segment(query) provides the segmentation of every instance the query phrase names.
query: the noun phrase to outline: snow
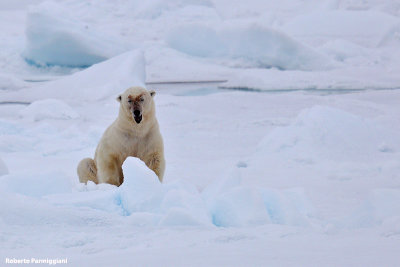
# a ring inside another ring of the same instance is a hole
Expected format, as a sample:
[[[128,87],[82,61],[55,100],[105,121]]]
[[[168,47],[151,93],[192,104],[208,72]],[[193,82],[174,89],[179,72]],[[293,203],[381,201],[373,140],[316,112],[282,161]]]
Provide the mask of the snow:
[[[1,158],[0,159],[0,176],[3,175],[7,174],[8,172],[8,171],[7,167]]]
[[[255,154],[249,157],[248,162],[249,167],[243,170],[246,179],[252,180],[261,185],[271,183],[270,179],[277,179],[283,186],[298,186],[302,184],[305,192],[313,192],[310,198],[316,205],[316,210],[331,210],[325,219],[339,227],[351,227],[362,224],[376,223],[374,211],[365,211],[363,207],[368,200],[368,195],[373,192],[377,177],[381,179],[380,186],[390,186],[390,173],[400,144],[396,134],[383,126],[369,120],[341,110],[324,106],[316,106],[302,111],[290,125],[272,130],[258,145]],[[347,185],[355,184],[347,188],[331,185],[330,192],[323,195],[319,194],[316,188],[322,187],[331,180],[345,181]],[[396,215],[395,209],[391,209],[385,216],[389,218]],[[350,192],[355,193],[364,197],[359,199],[354,199]],[[304,179],[313,181],[307,185],[299,181]],[[331,197],[335,195],[342,195],[340,200]],[[264,166],[268,163],[269,167],[267,171]],[[321,204],[325,208],[318,208]],[[320,212],[319,216],[326,216]],[[310,201],[307,197],[304,201]]]
[[[283,0],[278,2],[257,0],[241,1],[212,0],[136,1],[18,1],[5,0],[0,3],[0,256],[2,264],[8,258],[67,258],[70,266],[158,266],[163,265],[186,266],[399,266],[398,250],[400,239],[400,110],[399,4],[394,0],[352,1]],[[84,157],[92,157],[103,132],[118,115],[117,95],[134,84],[157,90],[155,101],[158,119],[164,141],[167,166],[162,184],[140,159],[128,158],[124,164],[124,183],[119,187],[106,184],[79,184],[76,172],[77,163]]]
[[[262,140],[258,152],[267,154],[274,153],[284,154],[287,159],[291,155],[301,155],[303,151],[308,151],[307,156],[315,160],[331,160],[335,162],[358,160],[363,162],[370,159],[372,154],[377,161],[378,152],[390,152],[398,151],[400,147],[395,133],[391,133],[390,129],[386,129],[370,121],[344,111],[324,106],[315,106],[307,110],[303,110],[292,124],[286,127],[276,129]],[[385,149],[379,148],[385,143]],[[266,157],[261,153],[259,158]]]
[[[32,175],[28,173],[17,175],[13,175],[11,174],[3,177],[1,181],[1,185],[2,191],[8,192],[20,195],[31,197],[41,197],[46,196],[52,194],[57,194],[67,192],[69,191],[70,185],[68,181],[62,174],[55,172],[51,173],[45,173]]]
[[[0,74],[0,90],[15,89],[13,90],[18,89],[28,86],[27,84],[21,81],[17,78],[9,75]]]
[[[373,206],[374,220],[377,223],[387,223],[398,219],[398,217],[400,206],[398,205],[400,196],[400,191],[397,189],[390,189],[384,188],[386,189],[377,189],[373,190],[370,202]],[[395,229],[399,230],[398,226],[394,226]]]
[[[36,121],[50,119],[75,119],[79,117],[79,114],[64,102],[59,100],[53,99],[46,99],[40,100],[34,102],[25,108],[20,111],[20,117],[22,117],[32,121]]]

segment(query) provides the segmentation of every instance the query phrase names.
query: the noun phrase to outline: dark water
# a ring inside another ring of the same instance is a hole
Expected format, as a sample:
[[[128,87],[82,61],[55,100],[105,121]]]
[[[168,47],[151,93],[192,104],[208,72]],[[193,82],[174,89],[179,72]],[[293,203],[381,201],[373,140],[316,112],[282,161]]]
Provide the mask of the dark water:
[[[208,82],[204,83],[200,82],[192,83],[174,83],[153,83],[146,85],[150,89],[154,89],[162,93],[170,94],[178,96],[201,96],[213,94],[218,93],[223,93],[235,91],[247,92],[251,93],[276,94],[282,94],[286,93],[297,92],[305,94],[318,95],[334,95],[356,93],[360,93],[368,91],[385,90],[398,90],[399,88],[377,89],[317,89],[313,88],[297,89],[287,89],[267,90],[263,90],[251,88],[243,87],[224,87],[223,83],[219,82]]]
[[[287,89],[267,90],[263,90],[244,87],[224,87],[224,81],[209,81],[203,82],[200,81],[196,82],[169,82],[147,83],[146,85],[148,89],[153,89],[160,93],[178,96],[202,96],[220,93],[224,93],[236,91],[252,93],[256,94],[260,93],[265,94],[282,94],[294,92],[298,92],[302,94],[319,95],[323,96],[326,95],[336,95],[343,94],[360,93],[368,91],[372,91],[399,90],[400,88],[376,89],[317,89],[313,88],[301,89]],[[0,105],[29,105],[31,102],[15,101],[0,101]],[[36,83],[41,82],[45,82],[46,80],[33,80],[28,82]]]

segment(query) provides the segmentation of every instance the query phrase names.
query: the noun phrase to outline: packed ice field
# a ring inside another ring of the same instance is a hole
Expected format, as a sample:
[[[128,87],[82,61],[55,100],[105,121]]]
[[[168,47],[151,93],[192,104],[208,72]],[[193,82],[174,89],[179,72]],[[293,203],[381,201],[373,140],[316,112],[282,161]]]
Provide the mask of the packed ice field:
[[[0,9],[0,266],[11,265],[5,259],[66,259],[71,266],[400,266],[400,71],[400,2],[392,0],[266,1],[187,0],[157,1],[19,0],[1,0]],[[166,170],[163,183],[137,158],[128,158],[123,166],[125,181],[120,187],[104,184],[80,184],[75,170],[81,158],[92,157],[103,132],[117,118],[119,105],[115,98],[130,86],[142,86],[156,90],[156,113],[165,145]]]

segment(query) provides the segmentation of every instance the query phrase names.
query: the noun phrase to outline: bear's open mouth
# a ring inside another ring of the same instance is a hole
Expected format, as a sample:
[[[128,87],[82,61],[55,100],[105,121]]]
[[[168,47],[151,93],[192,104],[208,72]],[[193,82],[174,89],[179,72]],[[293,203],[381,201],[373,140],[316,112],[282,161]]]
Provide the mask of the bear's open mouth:
[[[140,116],[134,116],[134,119],[138,125],[140,123],[142,119],[142,115],[138,115]]]

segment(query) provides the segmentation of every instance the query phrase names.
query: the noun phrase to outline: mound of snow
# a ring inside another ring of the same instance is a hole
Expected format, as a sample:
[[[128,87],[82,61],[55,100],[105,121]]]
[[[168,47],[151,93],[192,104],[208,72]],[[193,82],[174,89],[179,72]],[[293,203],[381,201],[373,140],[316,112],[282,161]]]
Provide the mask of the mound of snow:
[[[155,174],[145,166],[143,162],[136,158],[128,158],[123,166],[125,179],[120,188],[120,204],[126,214],[132,217],[132,224],[141,225],[148,223],[152,225],[171,226],[209,225],[213,224],[222,227],[238,227],[254,225],[262,225],[268,223],[274,223],[296,225],[308,225],[308,219],[312,216],[313,210],[303,191],[291,189],[282,191],[264,188],[252,187],[242,182],[239,173],[235,172],[223,179],[219,179],[207,187],[200,193],[193,185],[180,181],[168,184],[160,184]]]
[[[26,49],[24,53],[25,58],[30,62],[40,65],[58,65],[72,67],[86,67],[105,60],[124,51],[112,38],[106,38],[102,35],[93,31],[85,24],[72,16],[70,11],[53,2],[43,2],[43,3],[30,9],[27,15],[26,32]]]
[[[336,108],[325,106],[316,106],[301,111],[297,118],[288,126],[278,127],[271,131],[260,143],[254,154],[246,162],[247,168],[240,168],[244,179],[250,184],[263,188],[275,187],[282,188],[301,188],[293,191],[294,195],[290,192],[269,190],[267,195],[263,195],[263,199],[269,203],[268,208],[271,221],[276,222],[307,224],[309,217],[303,215],[312,214],[313,209],[308,200],[303,194],[307,193],[320,218],[338,227],[356,227],[376,225],[397,212],[397,205],[383,206],[389,198],[380,200],[383,194],[377,194],[375,189],[384,185],[389,187],[396,184],[393,175],[399,168],[398,160],[400,144],[397,134],[373,121]],[[394,203],[398,197],[395,191],[391,196]],[[375,199],[368,200],[371,192],[375,192]]]
[[[48,82],[42,85],[32,88],[19,90],[18,92],[8,92],[3,95],[5,100],[16,101],[33,101],[45,98],[61,99],[69,103],[80,103],[88,101],[91,102],[101,100],[111,96],[115,97],[129,87],[134,86],[145,86],[145,66],[143,53],[138,50],[133,50],[112,58],[108,60],[94,65],[86,69],[55,81]]]
[[[181,181],[169,184],[161,184],[153,171],[151,170],[138,158],[130,157],[123,163],[124,179],[123,184],[119,187],[106,184],[101,184],[97,185],[90,182],[86,185],[81,185],[78,192],[48,196],[44,198],[51,203],[57,205],[78,208],[84,207],[102,211],[116,213],[125,216],[128,221],[133,225],[142,226],[180,226],[211,225],[211,219],[205,204],[199,192],[194,186]]]
[[[43,100],[39,100],[34,102],[19,112],[20,117],[26,118],[32,121],[40,121],[46,119],[60,119],[64,120],[69,119],[75,119],[79,117],[79,115],[77,112],[64,102],[59,100],[53,99],[45,99]]]
[[[371,190],[368,195],[363,204],[351,214],[350,218],[351,218],[349,225],[354,228],[365,227],[369,227],[378,225],[382,225],[382,231],[385,236],[398,235],[400,232],[400,194],[400,190],[391,188],[377,188]]]
[[[225,63],[230,62],[236,66],[249,67],[269,68],[273,67],[281,69],[290,70],[296,69],[303,70],[326,69],[331,63],[329,59],[310,48],[302,44],[283,33],[257,24],[241,24],[232,23],[217,30],[204,25],[195,24],[176,27],[167,34],[167,42],[172,48],[190,55],[207,58],[215,58],[221,60]]]
[[[398,143],[394,135],[370,121],[342,110],[325,106],[315,106],[301,112],[294,123],[286,127],[276,129],[263,139],[258,149],[258,154],[275,153],[284,155],[288,158],[296,158],[304,156],[319,161],[320,159],[336,161],[356,161],[360,162],[373,160],[378,154],[385,154],[388,150],[398,150]],[[382,148],[385,146],[389,147],[386,149]]]
[[[314,213],[313,208],[303,190],[298,188],[281,190],[258,187],[254,187],[242,181],[239,173],[235,172],[224,179],[218,179],[207,187],[201,194],[194,185],[183,181],[161,184],[156,176],[141,160],[132,157],[127,159],[123,164],[124,176],[124,183],[119,187],[106,184],[99,184],[89,183],[78,187],[79,191],[71,192],[71,187],[65,177],[51,174],[34,177],[29,175],[23,176],[6,176],[7,179],[0,180],[0,189],[9,193],[14,193],[28,197],[39,197],[51,204],[76,209],[88,208],[94,211],[98,211],[121,215],[133,225],[140,226],[165,226],[169,227],[182,226],[199,226],[240,227],[261,225],[269,223],[307,226]]]
[[[190,225],[211,224],[207,211],[199,193],[195,188],[182,182],[164,185],[161,184],[154,172],[149,169],[142,161],[136,158],[128,158],[124,163],[123,167],[124,173],[124,182],[120,188],[120,203],[127,215],[134,215],[135,222],[144,216],[147,218],[152,218],[150,222],[166,226]]]
[[[213,221],[215,225],[227,227],[234,226],[261,225],[270,222],[270,219],[266,208],[260,195],[255,188],[237,187],[217,197],[211,209],[213,216]]]
[[[341,39],[336,39],[332,41],[329,41],[323,45],[322,49],[326,54],[330,55],[339,61],[345,61],[352,58],[370,59],[374,59],[373,51],[369,49],[356,44],[352,42]]]
[[[242,175],[238,170],[232,173],[223,179],[219,179],[205,188],[202,194],[206,202],[211,214],[213,222],[216,226],[227,227],[236,227],[262,225],[267,223],[271,223],[304,226],[309,225],[309,220],[313,217],[314,209],[303,190],[299,188],[281,190],[257,186],[253,186],[249,181],[243,182]]]
[[[121,205],[128,214],[135,212],[142,212],[144,211],[149,212],[154,211],[153,208],[158,209],[161,200],[159,196],[162,196],[162,186],[154,172],[147,167],[142,161],[137,158],[130,157],[123,163],[124,181],[120,187],[121,195]]]
[[[300,38],[316,40],[324,41],[336,39],[342,39],[353,42],[366,47],[376,47],[381,41],[384,36],[392,29],[394,25],[398,24],[398,18],[384,13],[373,11],[347,11],[343,10],[325,11],[320,10],[316,12],[303,15],[297,16],[284,25],[283,30],[292,37]]]

